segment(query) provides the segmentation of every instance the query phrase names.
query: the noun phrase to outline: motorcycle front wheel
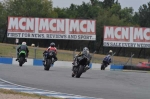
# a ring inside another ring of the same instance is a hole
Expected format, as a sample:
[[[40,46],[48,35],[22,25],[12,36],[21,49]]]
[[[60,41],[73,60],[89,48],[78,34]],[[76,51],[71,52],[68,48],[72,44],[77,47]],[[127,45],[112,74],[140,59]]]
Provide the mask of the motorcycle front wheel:
[[[80,78],[80,77],[84,71],[84,67],[82,66],[80,66],[78,71],[76,75],[76,78]]]
[[[44,66],[44,70],[48,70],[47,71],[50,69],[51,61],[52,60],[48,59],[46,61],[46,65]]]
[[[105,68],[106,68],[104,64],[101,65],[101,70],[105,70]]]

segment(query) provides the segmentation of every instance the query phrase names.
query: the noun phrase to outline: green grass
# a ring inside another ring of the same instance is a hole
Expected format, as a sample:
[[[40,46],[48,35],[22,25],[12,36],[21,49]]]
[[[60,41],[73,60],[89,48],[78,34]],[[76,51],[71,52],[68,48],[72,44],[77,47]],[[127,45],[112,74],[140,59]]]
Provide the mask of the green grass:
[[[19,95],[28,97],[30,99],[30,97],[41,99],[59,99],[61,98],[56,98],[44,96],[36,94],[32,94],[20,92],[17,92],[12,90],[0,89],[0,93],[6,94]]]
[[[0,56],[3,57],[15,57],[16,59],[16,49],[17,45],[8,44],[0,43]],[[28,58],[30,58],[43,59],[43,53],[46,48],[40,48],[32,47],[28,47],[29,49],[29,54]],[[73,52],[69,51],[58,50],[58,52],[57,56],[59,60],[64,61],[72,61],[73,59]]]
[[[0,43],[0,56],[7,57],[16,57],[16,47],[17,45],[10,44]],[[73,51],[69,51],[63,50],[58,49],[58,53],[57,56],[59,61],[73,61]],[[113,63],[118,64],[123,64],[127,62],[129,58],[130,57],[123,57],[115,56],[113,57],[114,61]],[[94,54],[94,58],[93,56],[92,60],[93,58],[92,62],[95,63],[101,63],[103,58],[107,55]],[[36,59],[43,59],[43,53],[42,55],[43,51],[47,48],[37,48],[36,51]],[[32,47],[28,46],[30,52],[29,53],[29,57],[27,58],[35,58],[35,47]],[[140,62],[147,61],[147,59],[133,58],[132,60],[132,64],[136,64]],[[78,53],[80,52],[76,52],[76,54]]]

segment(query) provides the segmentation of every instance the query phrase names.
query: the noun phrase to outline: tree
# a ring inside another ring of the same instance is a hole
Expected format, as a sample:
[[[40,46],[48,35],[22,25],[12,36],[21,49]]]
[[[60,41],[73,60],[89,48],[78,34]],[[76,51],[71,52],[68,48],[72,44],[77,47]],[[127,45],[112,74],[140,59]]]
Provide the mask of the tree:
[[[52,6],[52,1],[50,0],[5,0],[5,1],[4,5],[8,13],[8,15],[14,16],[18,16],[33,17],[57,17],[57,14],[53,11]]]
[[[140,6],[138,14],[137,12],[135,16],[136,18],[138,16],[139,19],[138,19],[140,26],[145,27],[149,27],[150,25],[150,17],[149,19],[150,13],[150,2],[147,3],[149,4],[144,4],[141,6]]]
[[[0,42],[4,41],[3,40],[4,34],[6,30],[7,20],[6,10],[5,9],[2,2],[0,2],[0,14],[1,12],[0,17]]]
[[[50,18],[57,17],[57,13],[54,12],[52,5],[52,1],[50,0],[5,0],[3,4],[3,11],[7,14],[3,15],[2,15],[4,23],[5,22],[7,22],[7,16],[13,16],[28,17],[40,17],[45,18],[43,17]],[[2,35],[4,35],[7,25],[6,24],[2,24],[4,25],[4,27],[0,27],[3,30]],[[24,39],[22,40],[26,40],[30,42],[32,40]],[[9,39],[9,42],[12,42],[13,39]],[[37,42],[40,42],[40,40],[37,40]]]
[[[98,6],[102,7],[103,6],[103,2],[98,0],[90,0],[92,6]]]
[[[118,4],[118,0],[114,1],[116,0],[104,0],[103,3],[103,7],[106,8],[110,8],[114,5],[112,4]]]
[[[57,17],[60,18],[67,18],[69,16],[66,12],[66,9],[65,8],[61,8],[63,9],[56,7],[58,8],[54,8],[54,12],[58,13],[57,14]]]

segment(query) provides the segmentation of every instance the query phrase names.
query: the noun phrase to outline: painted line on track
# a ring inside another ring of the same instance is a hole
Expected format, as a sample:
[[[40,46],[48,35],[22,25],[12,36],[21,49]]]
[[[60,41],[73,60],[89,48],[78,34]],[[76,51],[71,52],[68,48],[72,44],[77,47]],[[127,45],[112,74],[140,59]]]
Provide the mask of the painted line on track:
[[[98,98],[85,96],[70,94],[64,93],[52,91],[40,89],[29,87],[24,86],[12,83],[8,81],[4,80],[0,78],[0,88],[3,89],[13,90],[14,91],[27,93],[32,94],[37,94],[45,96],[58,98],[71,99],[105,99],[103,98]]]

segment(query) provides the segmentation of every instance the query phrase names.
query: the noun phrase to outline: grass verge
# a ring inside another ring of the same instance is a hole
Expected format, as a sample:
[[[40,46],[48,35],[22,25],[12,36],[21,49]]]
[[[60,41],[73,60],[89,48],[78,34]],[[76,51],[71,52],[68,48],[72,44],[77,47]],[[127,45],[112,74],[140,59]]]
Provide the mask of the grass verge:
[[[43,96],[36,94],[32,94],[20,92],[17,92],[12,90],[0,89],[0,93],[7,94],[5,95],[9,94],[14,95],[19,95],[28,97],[28,99],[32,98],[30,97],[41,99],[61,99],[59,98],[55,98],[51,97]]]
[[[11,57],[16,57],[16,47],[17,45],[2,43],[0,43],[0,56]],[[58,49],[58,53],[57,56],[59,61],[73,61],[73,51],[69,51],[63,50]],[[39,48],[27,46],[29,47],[29,57],[27,58],[31,58],[42,59],[43,57],[42,55],[43,51],[47,48]],[[129,59],[129,57],[126,57],[114,56],[113,59],[114,60],[113,63],[116,64],[125,64]],[[94,54],[92,62],[95,63],[101,63],[103,58],[107,55],[95,54]],[[139,63],[140,62],[147,61],[147,59],[137,58],[132,58],[132,63],[130,60],[129,64],[131,64],[135,65]],[[78,53],[80,52],[76,52],[76,54]]]

